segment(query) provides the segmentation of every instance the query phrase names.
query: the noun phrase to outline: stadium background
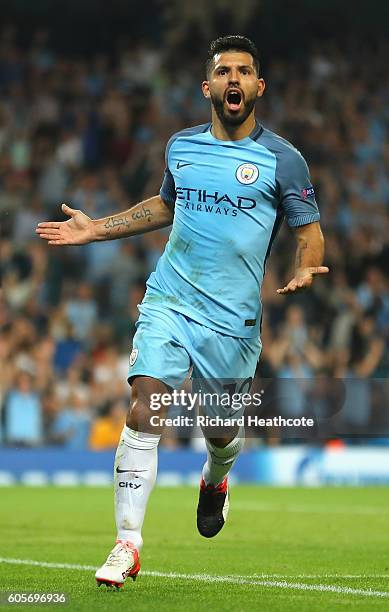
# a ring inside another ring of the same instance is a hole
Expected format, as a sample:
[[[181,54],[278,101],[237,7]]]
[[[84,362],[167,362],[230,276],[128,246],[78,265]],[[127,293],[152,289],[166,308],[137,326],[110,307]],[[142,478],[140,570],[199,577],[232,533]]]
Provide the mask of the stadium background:
[[[209,108],[199,91],[207,45],[217,35],[238,31],[252,37],[259,47],[268,91],[258,105],[258,117],[265,125],[293,142],[308,160],[319,203],[326,240],[326,261],[332,273],[315,284],[313,290],[287,300],[274,292],[290,275],[295,243],[285,227],[274,247],[264,286],[263,354],[258,375],[270,379],[300,381],[307,378],[352,379],[355,392],[332,423],[333,429],[312,441],[293,439],[274,429],[249,442],[234,471],[239,480],[288,483],[389,482],[387,439],[389,417],[387,378],[389,365],[388,210],[389,203],[388,92],[387,61],[389,46],[384,34],[389,10],[387,3],[354,2],[350,12],[347,3],[300,1],[292,3],[218,0],[212,3],[148,2],[55,2],[3,1],[0,40],[0,264],[2,288],[0,296],[1,412],[0,481],[4,484],[20,481],[32,484],[108,483],[113,451],[122,426],[129,395],[126,379],[129,348],[145,283],[165,245],[169,231],[154,232],[141,237],[71,248],[50,249],[33,234],[37,222],[62,218],[59,205],[64,200],[95,218],[116,212],[158,192],[164,167],[164,149],[170,134],[182,128],[209,120]],[[197,480],[202,459],[200,439],[189,434],[183,440],[169,430],[162,441],[161,480],[170,483]],[[286,402],[275,411],[300,414],[308,400],[303,393],[295,393],[300,399],[292,406]]]

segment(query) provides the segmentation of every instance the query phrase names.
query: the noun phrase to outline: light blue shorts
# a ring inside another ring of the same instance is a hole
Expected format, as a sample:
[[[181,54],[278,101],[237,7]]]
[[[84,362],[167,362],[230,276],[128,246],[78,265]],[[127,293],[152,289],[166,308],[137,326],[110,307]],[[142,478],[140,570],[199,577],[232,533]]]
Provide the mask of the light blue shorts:
[[[202,325],[180,313],[165,307],[142,304],[139,306],[140,316],[136,324],[136,331],[133,341],[133,349],[130,356],[129,383],[136,376],[141,375],[153,377],[164,382],[174,389],[179,389],[192,368],[192,380],[215,380],[236,385],[236,392],[247,392],[254,376],[261,349],[260,338],[241,338],[225,335]],[[244,390],[239,390],[243,383]]]

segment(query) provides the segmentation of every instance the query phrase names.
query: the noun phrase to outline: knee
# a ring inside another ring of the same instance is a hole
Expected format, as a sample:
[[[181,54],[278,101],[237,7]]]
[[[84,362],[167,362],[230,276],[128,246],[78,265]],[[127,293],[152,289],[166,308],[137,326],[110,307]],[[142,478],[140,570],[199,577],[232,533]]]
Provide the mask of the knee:
[[[205,436],[210,444],[217,448],[225,448],[229,444],[239,435],[240,431],[238,426],[225,427],[218,432],[219,433],[218,437],[209,436],[204,432]]]
[[[208,439],[209,443],[214,446],[218,448],[224,448],[236,437],[234,436],[227,436],[229,437],[209,438]]]
[[[150,421],[150,408],[149,403],[138,397],[131,400],[127,414],[126,421],[126,425],[132,429],[138,431],[143,431],[142,426],[143,425]]]
[[[146,377],[139,377],[134,380],[132,387],[132,392],[131,401],[127,415],[126,421],[126,425],[133,430],[141,432],[153,433],[159,435],[161,434],[163,427],[154,424],[151,417],[155,416],[164,417],[167,411],[167,407],[161,407],[157,412],[151,408],[151,399],[152,395],[157,393],[160,395],[169,391],[169,388],[162,382]]]

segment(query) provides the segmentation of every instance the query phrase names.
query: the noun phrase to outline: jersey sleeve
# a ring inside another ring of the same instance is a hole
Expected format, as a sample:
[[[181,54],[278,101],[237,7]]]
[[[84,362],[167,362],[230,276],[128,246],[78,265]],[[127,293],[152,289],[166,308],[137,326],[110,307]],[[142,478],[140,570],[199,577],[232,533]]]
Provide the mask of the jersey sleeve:
[[[160,190],[160,195],[163,201],[170,206],[174,207],[176,198],[176,193],[174,179],[168,167],[166,167],[164,173],[162,184]]]
[[[165,158],[166,167],[165,168],[164,175],[162,183],[160,190],[160,195],[163,201],[170,206],[174,207],[176,199],[176,192],[174,180],[173,176],[169,168],[169,159],[168,159],[170,147],[173,141],[173,138],[171,138],[168,143],[166,147]]]
[[[314,189],[312,185],[308,168],[306,161],[298,151],[292,147],[288,148],[278,160],[276,176],[280,194],[281,206],[290,227],[297,227],[319,221],[320,216],[315,197]]]

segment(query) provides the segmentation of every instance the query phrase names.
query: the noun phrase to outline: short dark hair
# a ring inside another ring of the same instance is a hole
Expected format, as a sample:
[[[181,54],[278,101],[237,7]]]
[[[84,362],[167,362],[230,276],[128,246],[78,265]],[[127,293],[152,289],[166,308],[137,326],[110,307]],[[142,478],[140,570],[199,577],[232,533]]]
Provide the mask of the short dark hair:
[[[211,70],[215,55],[221,53],[229,51],[242,51],[251,54],[258,78],[260,75],[260,64],[258,51],[255,44],[247,37],[239,35],[227,35],[216,39],[211,42],[209,47],[207,60],[206,61],[206,74],[208,75]]]

